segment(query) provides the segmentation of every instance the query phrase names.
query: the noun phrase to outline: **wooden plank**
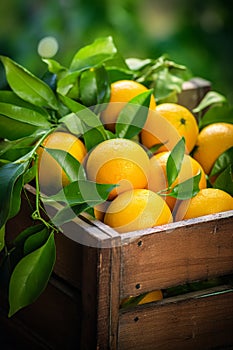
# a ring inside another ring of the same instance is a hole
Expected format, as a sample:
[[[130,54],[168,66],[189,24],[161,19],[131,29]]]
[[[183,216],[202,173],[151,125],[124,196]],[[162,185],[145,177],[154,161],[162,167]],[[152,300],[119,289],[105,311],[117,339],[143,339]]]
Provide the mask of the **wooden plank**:
[[[103,349],[115,348],[117,340],[118,319],[119,305],[119,287],[120,265],[120,246],[113,243],[113,248],[104,248],[84,247],[83,252],[83,271],[82,294],[82,322],[81,349],[91,350],[92,349]]]
[[[172,298],[159,302],[137,307],[132,310],[125,311],[121,313],[119,323],[119,338],[118,349],[123,350],[157,350],[170,350],[221,349],[233,345],[233,291],[226,287],[203,292],[197,292],[177,298]]]
[[[131,295],[136,295],[144,292],[182,284],[193,281],[232,273],[233,269],[233,234],[232,225],[233,211],[212,215],[200,218],[197,225],[197,220],[189,220],[164,226],[165,228],[160,227],[154,228],[139,236],[137,232],[125,236],[125,243],[122,248],[122,265],[121,270],[122,275],[121,298]]]

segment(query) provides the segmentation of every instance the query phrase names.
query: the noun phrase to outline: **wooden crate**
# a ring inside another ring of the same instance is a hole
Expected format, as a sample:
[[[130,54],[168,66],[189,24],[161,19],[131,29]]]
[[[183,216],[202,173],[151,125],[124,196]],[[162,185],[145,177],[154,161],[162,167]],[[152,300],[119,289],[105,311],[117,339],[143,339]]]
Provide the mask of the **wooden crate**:
[[[82,216],[64,226],[64,233],[56,236],[57,259],[53,274],[46,289],[36,302],[15,314],[11,319],[7,318],[8,305],[6,297],[0,287],[0,339],[4,349],[20,348],[29,349],[61,349],[102,350],[159,349],[163,350],[172,349],[233,349],[233,285],[224,282],[215,287],[166,298],[157,302],[121,309],[121,301],[125,298],[158,289],[166,290],[171,287],[233,274],[233,211],[218,214],[156,227],[151,229],[119,235],[116,231],[100,222]],[[193,109],[210,87],[210,83],[200,79],[196,79],[185,86],[178,102]],[[9,240],[22,230],[32,224],[31,218],[32,210],[27,200],[23,196],[21,212],[7,224],[7,236]],[[32,203],[35,199],[32,188],[28,187],[28,193]]]
[[[63,233],[56,236],[57,260],[53,275],[46,290],[34,304],[20,311],[9,320],[6,316],[6,302],[2,307],[0,319],[2,329],[8,342],[21,343],[28,349],[32,346],[39,349],[115,349],[119,350],[142,349],[221,349],[233,347],[233,286],[224,284],[211,288],[168,298],[153,303],[126,308],[120,308],[121,300],[129,296],[136,296],[142,293],[158,289],[166,289],[170,287],[221,276],[233,274],[233,211],[227,212],[169,224],[141,231],[120,234],[97,220],[90,220],[84,217],[78,218],[70,225],[66,226]],[[30,222],[31,209],[24,198],[21,213],[8,224],[8,235],[15,235],[16,231],[28,226]]]

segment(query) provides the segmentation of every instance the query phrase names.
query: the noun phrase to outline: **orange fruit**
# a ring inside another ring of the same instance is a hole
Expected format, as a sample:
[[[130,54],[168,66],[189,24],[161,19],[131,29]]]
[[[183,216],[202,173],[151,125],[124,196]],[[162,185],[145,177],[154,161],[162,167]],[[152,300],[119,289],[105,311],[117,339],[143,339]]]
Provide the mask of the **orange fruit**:
[[[161,290],[153,290],[155,291],[148,292],[136,297],[132,296],[125,298],[121,301],[121,307],[125,307],[138,305],[142,305],[144,304],[153,302],[158,301],[163,299],[163,294]]]
[[[97,145],[90,153],[87,159],[86,166],[87,178],[98,183],[111,184],[118,184],[118,186],[110,192],[108,199],[112,199],[118,194],[124,191],[135,188],[145,188],[147,185],[147,181],[149,169],[149,158],[145,150],[137,143],[131,140],[121,138],[117,138],[104,141]]]
[[[172,222],[172,215],[170,210],[168,206],[165,202],[160,196],[153,192],[149,190],[145,189],[134,189],[120,194],[111,202],[106,211],[104,218],[104,223],[108,225],[113,228],[120,233],[132,231],[149,228],[158,225],[160,225]]]
[[[55,159],[45,150],[41,146],[37,151],[38,156],[39,168],[39,180],[42,191],[44,190],[47,192],[54,192],[61,188],[62,186],[66,186],[69,182],[68,178],[65,173]],[[47,136],[47,137],[42,144],[42,146],[48,148],[61,150],[65,151],[70,154],[81,163],[85,156],[87,152],[85,147],[82,141],[72,134],[66,132],[62,132],[54,132]]]
[[[143,85],[142,84],[132,80],[119,80],[111,84],[110,91],[110,99],[106,109],[102,112],[101,117],[102,123],[110,130],[114,132],[115,128],[115,124],[117,119],[120,112],[126,104],[128,102],[133,98],[142,93],[148,91],[148,88]],[[154,109],[156,105],[155,99],[152,95],[149,108]]]
[[[138,302],[138,305],[144,304],[157,301],[163,299],[163,294],[161,290],[157,290],[150,292],[146,293],[144,297]]]
[[[193,114],[185,107],[178,104],[172,103],[164,103],[159,105],[155,107],[155,112],[151,111],[148,115],[147,120],[141,132],[141,140],[142,144],[149,148],[158,145],[162,144],[159,148],[157,152],[167,151],[171,151],[180,139],[181,137],[185,138],[186,149],[186,153],[190,153],[194,146],[196,142],[198,134],[198,125],[196,120]]]
[[[228,149],[233,146],[233,124],[227,123],[213,123],[203,128],[200,132],[197,139],[196,146],[193,156],[202,166],[205,172],[205,173],[209,175],[212,168],[214,164],[217,159],[222,153]]]
[[[166,174],[166,168],[167,162],[170,152],[162,152],[155,155],[150,158],[150,167],[148,183],[148,189],[149,189],[157,193],[167,188],[168,188],[168,184]],[[201,172],[201,176],[199,184],[199,189],[206,188],[207,185],[206,178],[204,171],[199,163],[189,155],[185,154],[183,160],[180,171],[178,176],[172,185],[172,188],[178,184],[183,182],[187,180]],[[175,206],[176,202],[176,198],[170,196],[166,196],[166,202],[169,206],[172,211]]]
[[[225,191],[219,189],[211,188],[207,188],[199,191],[197,195],[192,198],[188,200],[181,201],[176,213],[175,222],[183,219],[187,219],[199,217],[205,215],[217,213],[226,211],[233,210],[233,197]]]

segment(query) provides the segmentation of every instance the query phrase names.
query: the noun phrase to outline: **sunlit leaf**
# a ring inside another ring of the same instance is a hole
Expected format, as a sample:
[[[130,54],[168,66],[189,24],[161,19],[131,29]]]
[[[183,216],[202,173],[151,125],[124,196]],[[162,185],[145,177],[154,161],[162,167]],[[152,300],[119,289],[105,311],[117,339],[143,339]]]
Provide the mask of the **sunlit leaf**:
[[[47,241],[43,246],[27,255],[17,264],[13,272],[10,280],[9,291],[9,305],[10,303],[9,318],[19,310],[35,301],[44,290],[48,282],[54,266],[56,256],[55,249],[54,235],[55,234],[51,233]]]
[[[53,92],[49,86],[26,69],[6,56],[1,56],[2,61],[6,72],[6,77],[9,84],[12,89],[18,96],[24,100],[41,107],[46,107],[51,108],[56,110],[58,107],[56,97]]]
[[[152,90],[149,90],[138,95],[129,101],[124,107],[121,111],[117,119],[116,126],[116,136],[118,137],[131,139],[133,137],[138,134],[143,127],[146,121],[148,115],[150,102],[152,93]]]
[[[0,138],[11,140],[15,140],[29,136],[33,134],[38,130],[38,126],[37,126],[12,119],[2,115],[0,115]]]
[[[178,176],[181,168],[185,152],[185,143],[184,138],[181,138],[180,140],[172,150],[169,155],[166,165],[166,174],[169,188],[171,186]]]
[[[71,207],[69,206],[67,206],[57,212],[57,213],[52,219],[53,224],[57,227],[59,228],[64,224],[71,221],[72,220],[80,214],[85,211],[89,208],[88,204],[84,203],[80,203],[82,204],[75,205]]]
[[[114,184],[101,184],[86,180],[80,180],[78,181],[74,181],[66,186],[56,194],[48,197],[44,198],[45,203],[54,202],[62,202],[66,203],[70,206],[74,206],[80,204],[86,203],[90,206],[94,206],[101,203],[107,199],[111,190],[117,186]]]
[[[183,200],[191,198],[196,195],[199,191],[199,184],[201,176],[201,172],[200,171],[197,175],[181,183],[180,183],[172,188],[171,192],[170,192],[166,195],[170,196]]]
[[[0,93],[0,102],[3,103],[15,106],[15,108],[18,107],[22,107],[28,110],[30,110],[34,113],[40,116],[44,116],[45,120],[48,120],[49,118],[49,114],[47,110],[36,105],[30,103],[22,99],[16,94],[12,91],[8,90],[1,90]]]
[[[76,53],[71,63],[70,69],[78,71],[91,68],[94,67],[99,66],[105,61],[110,59],[116,54],[117,50],[113,42],[112,37],[108,36],[110,37],[107,37],[97,38],[93,43],[82,48]]]
[[[91,69],[83,72],[80,77],[80,99],[85,106],[92,106],[104,103],[108,101],[110,94],[110,90],[108,80],[108,75],[106,71],[103,66]]]
[[[68,178],[71,182],[74,181],[82,179],[82,180],[86,178],[85,170],[78,160],[73,157],[72,155],[67,152],[63,150],[55,149],[45,148],[46,152],[48,152],[59,164],[62,167]]]
[[[222,95],[215,91],[210,91],[206,93],[206,94],[203,98],[198,105],[198,106],[193,109],[193,113],[198,113],[204,110],[208,107],[212,106],[215,104],[222,104],[226,102],[226,97]]]

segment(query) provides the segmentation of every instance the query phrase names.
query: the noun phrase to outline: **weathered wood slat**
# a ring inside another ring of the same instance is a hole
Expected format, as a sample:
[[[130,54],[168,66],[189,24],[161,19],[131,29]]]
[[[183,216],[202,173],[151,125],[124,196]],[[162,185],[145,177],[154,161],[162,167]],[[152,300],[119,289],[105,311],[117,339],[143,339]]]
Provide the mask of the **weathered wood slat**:
[[[137,307],[132,310],[125,311],[120,314],[119,325],[119,338],[118,349],[123,350],[172,350],[221,349],[233,345],[233,291],[224,291],[228,287],[211,289],[208,295],[204,296],[202,292],[196,292],[191,295],[184,295],[178,298],[172,298],[159,302]]]
[[[121,297],[140,294],[147,291],[159,289],[181,284],[201,279],[230,274],[233,270],[233,227],[232,223],[233,215],[233,211],[204,217],[201,218],[198,224],[196,219],[182,222],[169,226],[171,230],[162,230],[158,228],[153,229],[144,235],[138,236],[128,244],[123,245],[122,250],[122,266],[121,270],[122,276]]]

